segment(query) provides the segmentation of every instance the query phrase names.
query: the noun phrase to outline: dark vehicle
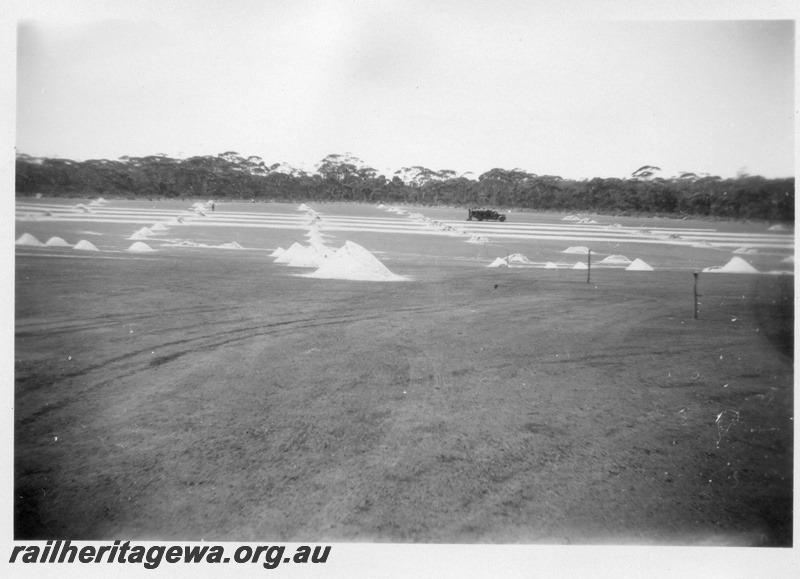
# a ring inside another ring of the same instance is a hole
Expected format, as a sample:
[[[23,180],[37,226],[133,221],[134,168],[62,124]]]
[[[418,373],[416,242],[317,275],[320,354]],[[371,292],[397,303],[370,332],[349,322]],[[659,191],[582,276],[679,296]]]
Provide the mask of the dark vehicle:
[[[467,220],[471,221],[471,220],[475,219],[479,221],[489,220],[505,222],[506,216],[501,214],[494,210],[486,209],[480,208],[482,209],[468,209],[468,216]]]

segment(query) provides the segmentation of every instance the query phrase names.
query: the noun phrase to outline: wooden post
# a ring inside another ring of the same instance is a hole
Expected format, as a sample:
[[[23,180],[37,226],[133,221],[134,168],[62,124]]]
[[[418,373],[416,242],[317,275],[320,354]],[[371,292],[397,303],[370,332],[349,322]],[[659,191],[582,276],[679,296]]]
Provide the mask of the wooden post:
[[[590,283],[591,260],[591,251],[589,248],[587,256],[588,260],[587,265],[587,283]]]
[[[698,299],[699,295],[697,291],[698,287],[698,282],[699,272],[693,272],[694,278],[694,318],[692,319],[698,320]]]

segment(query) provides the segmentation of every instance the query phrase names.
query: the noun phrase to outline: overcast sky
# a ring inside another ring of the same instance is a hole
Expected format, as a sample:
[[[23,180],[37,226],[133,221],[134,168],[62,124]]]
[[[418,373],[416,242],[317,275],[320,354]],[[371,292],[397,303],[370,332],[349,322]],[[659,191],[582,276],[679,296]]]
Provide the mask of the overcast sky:
[[[552,3],[533,2],[283,1],[231,0],[224,2],[32,2],[17,15],[16,151],[30,155],[82,159],[163,154],[181,158],[232,151],[311,169],[329,153],[351,153],[385,174],[413,165],[478,174],[497,166],[572,178],[625,177],[644,164],[660,166],[665,177],[686,171],[732,177],[740,170],[769,177],[794,176],[794,21],[752,19],[746,11],[714,12],[669,12],[652,8],[663,3],[615,3],[561,2],[559,10],[541,8]],[[753,16],[781,18],[780,11]]]

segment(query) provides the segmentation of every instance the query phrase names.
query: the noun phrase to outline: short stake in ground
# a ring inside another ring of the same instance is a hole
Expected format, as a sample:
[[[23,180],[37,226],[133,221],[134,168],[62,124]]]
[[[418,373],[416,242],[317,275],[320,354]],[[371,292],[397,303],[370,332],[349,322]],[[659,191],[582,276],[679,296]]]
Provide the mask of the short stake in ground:
[[[587,284],[590,283],[591,262],[591,250],[589,249],[587,253]]]
[[[698,293],[698,284],[699,272],[693,272],[694,278],[694,315],[693,319],[699,319],[698,312],[698,297],[700,297]]]

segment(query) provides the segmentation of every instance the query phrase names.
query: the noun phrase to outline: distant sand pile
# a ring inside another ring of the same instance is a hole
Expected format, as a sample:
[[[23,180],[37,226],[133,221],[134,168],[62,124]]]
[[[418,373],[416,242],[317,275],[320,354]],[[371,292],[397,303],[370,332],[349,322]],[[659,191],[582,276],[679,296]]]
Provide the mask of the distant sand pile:
[[[36,237],[28,233],[24,233],[15,241],[15,245],[26,246],[44,247],[44,244],[39,241]]]
[[[574,254],[588,254],[590,248],[583,246],[573,246],[564,250],[563,253]]]
[[[90,208],[83,204],[79,204],[75,207],[80,211],[87,214],[92,213],[92,211]]]
[[[588,269],[588,265],[586,263],[582,262],[576,262],[572,268],[573,269],[579,270]]]
[[[623,255],[610,255],[600,261],[600,263],[617,264],[630,264],[632,260]]]
[[[761,273],[759,271],[743,259],[739,257],[733,257],[728,263],[722,266],[713,266],[703,269],[702,272],[711,273],[730,273],[753,274]]]
[[[555,263],[551,262],[547,262],[544,267],[546,269],[558,269],[558,267]]]
[[[164,224],[160,223],[155,223],[148,229],[152,232],[161,231],[167,231],[168,229]]]
[[[508,255],[507,260],[508,264],[523,264],[530,265],[533,263],[524,255],[520,253],[516,253]]]
[[[654,271],[652,267],[641,259],[637,258],[627,267],[624,269],[627,271]]]
[[[128,249],[128,251],[133,252],[152,252],[157,250],[152,248],[147,244],[141,241],[137,241],[131,245]]]
[[[152,231],[147,227],[143,227],[126,239],[133,240],[143,240],[148,238],[148,236],[152,235]]]
[[[47,246],[54,247],[71,247],[69,243],[68,243],[63,239],[59,237],[51,237],[46,243]]]
[[[497,267],[504,266],[508,267],[508,264],[506,260],[498,257],[490,264],[486,267]]]
[[[95,245],[90,242],[86,240],[80,240],[74,247],[74,249],[84,251],[100,251]]]

